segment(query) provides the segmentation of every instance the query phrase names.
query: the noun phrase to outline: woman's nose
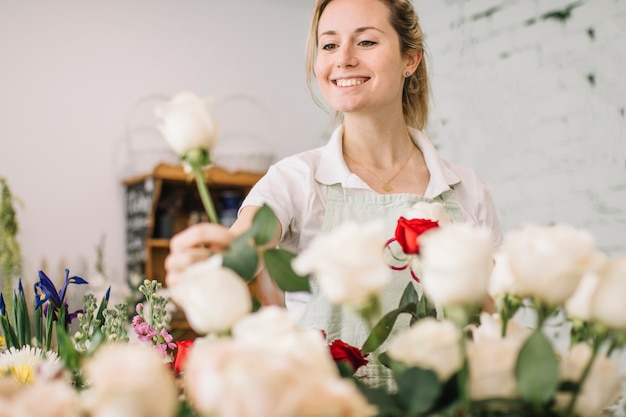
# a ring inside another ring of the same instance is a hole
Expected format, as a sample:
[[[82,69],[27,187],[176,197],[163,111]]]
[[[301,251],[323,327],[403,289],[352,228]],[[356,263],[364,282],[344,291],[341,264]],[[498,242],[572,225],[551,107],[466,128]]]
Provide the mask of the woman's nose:
[[[358,63],[354,48],[350,45],[340,47],[339,53],[337,56],[337,68],[348,67],[355,67]]]

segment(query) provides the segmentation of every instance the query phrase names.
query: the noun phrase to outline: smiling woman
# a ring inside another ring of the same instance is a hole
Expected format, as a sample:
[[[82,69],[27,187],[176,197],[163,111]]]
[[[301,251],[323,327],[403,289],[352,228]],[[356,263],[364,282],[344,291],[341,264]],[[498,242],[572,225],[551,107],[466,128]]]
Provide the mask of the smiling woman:
[[[428,116],[429,87],[422,31],[410,0],[317,0],[309,32],[307,64],[309,82],[315,79],[326,105],[339,114],[338,123],[327,145],[285,158],[273,165],[249,193],[243,203],[237,220],[229,230],[210,224],[195,225],[175,236],[167,262],[169,284],[176,287],[175,278],[184,275],[198,248],[206,245],[220,252],[229,248],[234,237],[246,231],[260,207],[267,205],[273,210],[279,222],[275,237],[269,244],[300,254],[310,249],[314,238],[353,222],[355,231],[362,229],[361,224],[374,219],[381,220],[380,234],[373,241],[373,252],[394,236],[397,219],[407,210],[419,202],[440,203],[451,220],[484,227],[489,231],[488,244],[498,244],[502,238],[499,222],[488,188],[474,171],[443,159],[423,132]],[[312,293],[286,292],[283,297],[286,307],[300,316],[300,327],[323,330],[329,342],[338,339],[354,346],[362,346],[367,336],[367,323],[333,304],[320,289],[328,287],[326,280],[315,278],[312,283]],[[420,286],[407,267],[392,271],[382,262],[384,280],[379,313],[384,314],[397,307],[398,300],[408,284],[420,292]],[[391,373],[374,361],[359,370],[364,382],[373,385],[385,385]],[[348,242],[338,245],[333,253],[348,266],[359,245]],[[261,276],[262,288],[270,294],[267,299],[281,300],[283,295]],[[354,305],[359,310],[368,302],[360,297]],[[393,331],[398,331],[408,324],[399,322]],[[355,265],[351,273],[360,269]]]

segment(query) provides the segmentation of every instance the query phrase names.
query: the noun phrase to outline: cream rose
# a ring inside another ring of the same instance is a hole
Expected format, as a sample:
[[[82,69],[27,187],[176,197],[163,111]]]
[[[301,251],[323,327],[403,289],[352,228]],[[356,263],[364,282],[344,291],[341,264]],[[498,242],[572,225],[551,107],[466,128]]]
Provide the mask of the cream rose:
[[[461,347],[461,333],[458,327],[452,322],[445,320],[440,321],[430,317],[426,317],[418,321],[409,328],[397,334],[390,339],[387,352],[390,357],[412,367],[418,367],[431,370],[436,373],[440,381],[445,382],[461,368],[463,359]]]
[[[516,360],[523,345],[532,333],[531,329],[522,327],[513,321],[508,321],[506,337],[502,337],[502,321],[498,314],[490,315],[484,311],[480,316],[480,325],[472,330],[472,337],[466,346],[468,362],[470,398],[474,400],[483,400],[491,398],[506,398],[511,399],[519,397],[515,373]]]
[[[87,389],[81,392],[83,408],[92,417],[126,416],[141,417],[169,417],[175,415],[178,405],[178,391],[171,371],[164,364],[161,356],[153,347],[143,344],[109,344],[102,347],[86,362],[83,368]]]
[[[434,229],[430,231],[421,238],[421,278],[425,293],[430,300],[443,307],[454,305],[481,305],[487,295],[487,286],[493,263],[493,247],[491,235],[487,229],[475,227],[465,223],[455,223],[443,228]]]
[[[560,224],[551,226],[528,225],[509,234],[502,249],[507,253],[512,273],[515,278],[515,288],[519,297],[536,297],[551,306],[558,306],[563,304],[574,292],[582,276],[593,259],[596,250],[593,238],[588,231],[577,229],[569,225]]]
[[[506,252],[499,250],[494,255],[494,264],[489,281],[488,288],[488,293],[494,298],[508,294],[517,294],[515,287],[515,278],[511,270],[510,263]]]
[[[49,417],[78,417],[82,416],[80,406],[78,392],[67,381],[59,380],[53,381],[39,381],[31,385],[24,386],[13,396],[11,404],[13,412],[5,414],[8,416],[26,416]],[[4,409],[0,408],[0,416],[4,416]],[[45,400],[45,404],[41,403]]]
[[[626,331],[626,303],[624,303],[624,294],[626,294],[626,257],[617,257],[609,260],[601,271],[601,277],[598,282],[597,288],[594,294],[594,298],[590,308],[590,319],[596,321],[615,329]]]
[[[564,306],[568,317],[586,321],[591,320],[593,307],[596,301],[596,295],[598,287],[607,268],[609,258],[600,252],[596,252],[594,259],[587,271],[582,276],[573,294],[566,301]]]
[[[428,202],[420,201],[412,206],[412,207],[404,211],[402,216],[407,219],[424,219],[438,222],[440,227],[451,223],[450,217],[447,213],[443,204],[438,202]]]
[[[169,101],[161,104],[156,108],[156,114],[163,122],[159,129],[170,146],[178,155],[182,156],[189,151],[199,149],[211,149],[217,141],[218,133],[217,123],[210,112],[210,101],[206,99],[201,99],[189,92],[180,92]]]
[[[335,366],[325,366],[333,363],[319,331],[314,339],[312,331],[294,331],[279,336],[278,344],[268,339],[264,343],[238,339],[198,340],[191,349],[185,367],[184,378],[187,395],[194,409],[202,415],[213,415],[221,417],[286,417],[316,415],[321,417],[339,415],[349,417],[372,416],[375,412],[351,381],[340,378]],[[325,346],[326,354],[322,357],[317,356],[317,347],[310,349],[311,345]],[[310,356],[303,352],[314,352]],[[290,344],[285,341],[295,342]]]
[[[194,264],[186,269],[182,277],[170,287],[172,299],[176,304],[182,308],[191,327],[199,334],[205,334],[230,330],[235,323],[251,311],[252,303],[248,287],[243,279],[230,269],[222,266],[222,255],[214,255],[208,260]]]
[[[612,361],[602,354],[598,354],[595,359],[590,371],[582,386],[574,408],[574,415],[582,417],[598,416],[601,411],[614,403],[620,397],[622,384],[625,379],[619,374],[620,364]],[[562,381],[569,381],[578,382],[592,355],[592,350],[590,346],[584,343],[578,343],[572,347],[568,355],[562,360],[560,376]],[[571,399],[571,394],[559,393],[557,397],[557,408],[563,410],[567,408]]]
[[[391,272],[384,259],[383,247],[386,239],[384,226],[383,222],[376,221],[363,224],[359,224],[353,221],[347,221],[331,232],[319,235],[308,248],[295,258],[293,264],[294,270],[301,274],[313,273],[322,292],[331,303],[346,305],[356,308],[364,307],[371,298],[375,296],[387,285],[391,278]]]

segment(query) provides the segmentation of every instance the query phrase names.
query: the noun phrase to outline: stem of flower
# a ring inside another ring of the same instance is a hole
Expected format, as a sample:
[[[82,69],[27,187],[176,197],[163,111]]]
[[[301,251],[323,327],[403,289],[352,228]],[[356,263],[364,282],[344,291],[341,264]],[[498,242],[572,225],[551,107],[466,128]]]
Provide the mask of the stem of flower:
[[[209,218],[210,222],[214,223],[218,223],[218,218],[211,198],[206,183],[204,182],[204,178],[201,166],[193,166],[192,170],[196,180],[198,190],[203,204]]]
[[[565,416],[574,416],[574,408],[580,392],[585,381],[597,356],[599,350],[604,340],[604,334],[594,339],[593,343],[593,347],[592,354],[582,373],[568,406]]]

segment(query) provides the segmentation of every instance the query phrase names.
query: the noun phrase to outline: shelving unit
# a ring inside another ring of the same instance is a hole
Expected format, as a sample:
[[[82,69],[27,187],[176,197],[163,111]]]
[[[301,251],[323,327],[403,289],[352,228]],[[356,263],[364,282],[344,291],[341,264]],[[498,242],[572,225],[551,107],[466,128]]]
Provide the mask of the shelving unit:
[[[205,214],[194,177],[184,171],[181,165],[159,164],[149,173],[132,177],[123,181],[126,191],[127,278],[136,273],[143,275],[146,279],[155,280],[165,285],[165,275],[164,262],[169,252],[170,238],[191,224],[204,220]],[[219,167],[211,167],[205,170],[205,178],[220,221],[228,226],[232,219],[232,210],[236,209],[255,183],[262,177],[263,173],[249,172],[239,172],[231,173]],[[189,330],[182,314],[175,314],[171,324],[174,329]]]

